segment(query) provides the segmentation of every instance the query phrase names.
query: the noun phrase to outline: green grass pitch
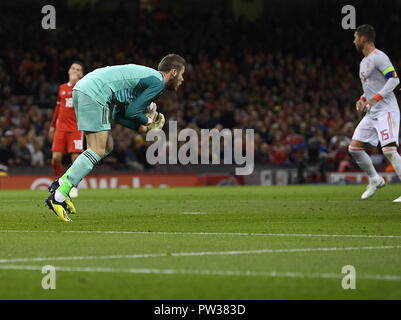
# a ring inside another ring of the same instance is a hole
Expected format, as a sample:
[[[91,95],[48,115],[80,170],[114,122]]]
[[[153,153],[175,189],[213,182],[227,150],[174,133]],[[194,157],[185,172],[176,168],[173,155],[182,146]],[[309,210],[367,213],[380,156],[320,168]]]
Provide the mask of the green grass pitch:
[[[79,214],[72,216],[73,223],[62,223],[44,204],[46,191],[0,191],[0,299],[264,299],[401,299],[401,205],[391,202],[401,194],[400,185],[388,185],[367,201],[360,200],[364,185],[346,186],[227,187],[211,187],[148,189],[80,190],[79,198],[74,200]],[[44,290],[41,285],[44,265],[56,266],[56,290]],[[342,289],[342,267],[351,264],[356,270],[356,289]]]

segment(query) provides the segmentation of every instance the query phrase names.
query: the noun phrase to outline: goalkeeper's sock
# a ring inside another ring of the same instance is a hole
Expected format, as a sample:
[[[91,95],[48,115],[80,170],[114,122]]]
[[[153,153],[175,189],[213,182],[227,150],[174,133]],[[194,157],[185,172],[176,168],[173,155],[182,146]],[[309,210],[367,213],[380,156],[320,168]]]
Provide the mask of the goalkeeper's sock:
[[[66,173],[62,178],[62,183],[56,192],[56,195],[59,199],[61,195],[67,197],[71,189],[75,186],[88,174],[92,171],[94,165],[98,163],[101,159],[97,153],[89,149],[87,149],[79,156],[77,158],[69,169]]]
[[[57,189],[55,193],[55,200],[58,202],[64,202],[66,200],[66,196]]]
[[[70,170],[69,168],[64,174],[65,175],[62,175],[58,180],[60,186],[63,182],[65,178],[66,179]]]
[[[60,186],[62,185],[64,180],[67,178],[68,174],[70,171],[70,169],[68,169],[64,174],[63,176],[58,179],[58,182]],[[111,152],[105,151],[104,157],[102,159],[106,158]]]

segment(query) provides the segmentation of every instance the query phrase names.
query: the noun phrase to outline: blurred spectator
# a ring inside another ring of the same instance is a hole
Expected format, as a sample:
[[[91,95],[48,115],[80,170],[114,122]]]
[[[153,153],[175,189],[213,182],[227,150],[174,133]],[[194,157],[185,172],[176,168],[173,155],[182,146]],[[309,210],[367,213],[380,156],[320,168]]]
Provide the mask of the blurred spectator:
[[[31,152],[28,147],[27,140],[27,138],[23,136],[22,136],[17,139],[17,144],[14,148],[15,162],[16,165],[25,166],[30,166],[31,164]]]
[[[269,164],[270,162],[270,156],[269,145],[265,142],[261,144],[260,148],[257,148],[255,151],[255,157],[254,159],[256,164]]]
[[[298,183],[305,183],[304,176],[304,171],[311,174],[314,182],[317,182],[317,178],[318,172],[320,175],[320,182],[326,182],[326,162],[328,154],[324,138],[322,137],[323,133],[323,130],[312,127],[308,138],[306,142],[306,150],[304,156],[302,160],[298,166]]]
[[[289,132],[286,138],[285,139],[286,143],[290,146],[291,150],[291,160],[297,162],[301,161],[303,157],[306,148],[306,144],[305,139],[303,136],[298,133],[296,128],[294,125],[289,128]]]
[[[134,159],[131,164],[132,167],[132,165],[139,168],[149,168],[150,166],[147,161],[146,159],[146,155],[147,145],[151,144],[149,143],[151,142],[145,142],[145,141],[141,135],[137,135],[135,138],[135,142],[132,150],[130,151],[133,151],[133,159]]]
[[[271,151],[271,157],[270,162],[273,164],[289,164],[289,154],[291,150],[291,148],[283,138],[281,131],[278,131],[275,135],[273,142],[270,149]]]
[[[31,165],[34,166],[43,166],[44,164],[44,153],[42,152],[43,144],[43,137],[36,137],[34,140],[33,147],[31,151]]]
[[[8,142],[6,137],[0,137],[0,164],[7,166],[11,165],[12,163],[12,161],[11,161],[14,157],[12,151],[9,147]]]
[[[344,141],[339,142],[339,147],[335,150],[334,155],[335,168],[338,168],[339,173],[340,172],[351,171],[355,169],[350,156],[348,152],[348,144]]]

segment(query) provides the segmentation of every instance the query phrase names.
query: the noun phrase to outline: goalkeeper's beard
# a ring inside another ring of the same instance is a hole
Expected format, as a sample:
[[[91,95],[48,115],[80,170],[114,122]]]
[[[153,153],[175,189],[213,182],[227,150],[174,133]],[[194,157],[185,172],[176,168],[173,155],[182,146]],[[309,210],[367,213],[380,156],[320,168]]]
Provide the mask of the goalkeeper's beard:
[[[176,91],[178,88],[178,76],[174,76],[176,77],[172,78],[166,83],[165,88],[168,90],[172,91]]]

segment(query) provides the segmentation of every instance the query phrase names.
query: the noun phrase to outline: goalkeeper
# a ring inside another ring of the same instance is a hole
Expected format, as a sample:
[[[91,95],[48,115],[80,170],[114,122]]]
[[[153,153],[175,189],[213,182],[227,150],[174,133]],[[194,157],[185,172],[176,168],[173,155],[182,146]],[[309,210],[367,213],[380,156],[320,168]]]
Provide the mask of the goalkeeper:
[[[156,111],[156,105],[152,102],[162,95],[165,89],[173,91],[177,90],[183,81],[183,74],[185,70],[185,60],[177,54],[169,54],[162,59],[158,66],[158,70],[134,64],[120,65],[100,68],[89,73],[77,82],[73,90],[73,103],[77,119],[78,130],[84,131],[87,145],[87,149],[79,155],[72,165],[61,178],[53,182],[49,187],[51,194],[45,201],[47,206],[57,215],[59,219],[66,222],[71,221],[66,213],[76,213],[76,209],[68,195],[72,187],[77,186],[80,181],[91,172],[94,166],[111,152],[113,148],[113,140],[111,135],[110,112],[109,105],[114,104],[113,116],[114,121],[133,130],[143,133],[155,128],[162,129],[165,120],[164,116]]]

